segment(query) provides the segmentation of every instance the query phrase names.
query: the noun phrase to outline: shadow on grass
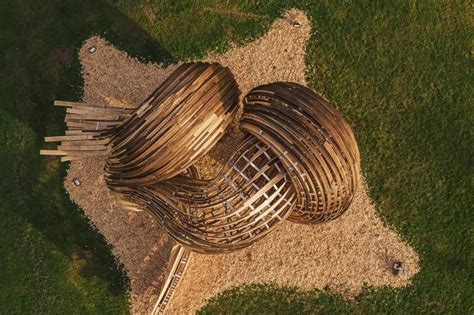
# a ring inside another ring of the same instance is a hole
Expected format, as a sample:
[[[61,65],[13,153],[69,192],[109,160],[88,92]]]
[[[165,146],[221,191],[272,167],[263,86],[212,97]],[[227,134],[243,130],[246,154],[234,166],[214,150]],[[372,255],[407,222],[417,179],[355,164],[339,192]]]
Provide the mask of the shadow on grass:
[[[0,109],[4,118],[0,131],[0,139],[5,145],[0,150],[1,158],[0,171],[3,177],[0,183],[0,201],[11,214],[21,216],[67,256],[71,257],[80,252],[88,252],[82,274],[87,277],[93,276],[105,279],[109,282],[109,290],[115,294],[124,293],[127,287],[127,280],[111,253],[102,236],[90,226],[82,211],[72,204],[65,192],[63,185],[65,166],[56,159],[38,156],[45,135],[62,134],[64,129],[64,111],[53,107],[53,99],[78,100],[82,93],[82,80],[77,52],[83,41],[94,34],[100,34],[122,49],[139,58],[166,63],[173,61],[172,56],[167,52],[141,28],[115,8],[103,1],[78,1],[74,0],[41,2],[29,0],[0,3]],[[23,126],[28,132],[20,133],[11,126]]]

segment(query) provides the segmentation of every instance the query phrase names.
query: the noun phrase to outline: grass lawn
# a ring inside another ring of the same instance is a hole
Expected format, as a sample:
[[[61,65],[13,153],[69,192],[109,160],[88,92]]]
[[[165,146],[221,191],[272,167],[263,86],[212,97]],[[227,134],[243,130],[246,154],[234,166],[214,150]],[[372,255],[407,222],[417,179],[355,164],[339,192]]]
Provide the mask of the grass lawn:
[[[102,34],[116,45],[134,55],[147,60],[166,61],[199,57],[209,50],[224,51],[230,41],[243,42],[262,34],[279,14],[287,8],[298,7],[306,11],[312,20],[313,32],[307,49],[308,81],[311,87],[322,93],[339,107],[354,126],[362,157],[362,164],[372,197],[385,221],[396,228],[421,255],[421,272],[415,276],[412,286],[401,290],[367,289],[355,302],[348,302],[325,291],[301,292],[296,289],[257,285],[228,291],[212,300],[201,312],[206,313],[227,313],[233,311],[248,313],[354,312],[359,313],[474,313],[472,225],[472,164],[473,86],[472,61],[474,16],[469,1],[359,1],[351,3],[344,1],[136,1],[124,0],[110,1],[76,0],[50,1],[17,0],[0,2],[0,216],[0,314],[47,313],[127,313],[127,281],[102,237],[89,226],[80,209],[71,204],[62,186],[65,169],[57,160],[38,156],[44,134],[62,134],[64,112],[52,106],[54,98],[73,100],[80,98],[82,85],[76,52],[83,40],[93,34]]]

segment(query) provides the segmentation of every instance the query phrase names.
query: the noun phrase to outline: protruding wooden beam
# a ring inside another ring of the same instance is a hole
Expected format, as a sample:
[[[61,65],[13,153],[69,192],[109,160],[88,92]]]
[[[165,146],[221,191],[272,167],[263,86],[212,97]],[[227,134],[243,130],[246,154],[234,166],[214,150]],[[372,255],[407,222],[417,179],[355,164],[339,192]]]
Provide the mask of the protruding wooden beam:
[[[94,139],[92,134],[84,134],[82,135],[75,135],[55,136],[44,137],[45,142],[55,142],[64,141],[83,140],[90,140]]]
[[[83,103],[67,101],[57,100],[54,101],[54,106],[66,107],[70,107],[79,106],[83,105]]]
[[[61,156],[68,155],[68,152],[59,150],[40,150],[40,155],[48,155]]]

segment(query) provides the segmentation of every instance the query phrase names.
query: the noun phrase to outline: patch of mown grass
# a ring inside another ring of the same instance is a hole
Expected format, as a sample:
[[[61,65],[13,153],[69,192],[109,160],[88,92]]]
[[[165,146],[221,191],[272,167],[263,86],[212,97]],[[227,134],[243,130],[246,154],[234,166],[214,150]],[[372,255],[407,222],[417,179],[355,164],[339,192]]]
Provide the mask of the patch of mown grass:
[[[133,19],[136,23],[140,25],[171,54],[180,60],[201,57],[209,51],[222,52],[228,48],[230,42],[241,43],[260,35],[280,13],[280,5],[278,1],[257,1],[260,5],[255,5],[256,1],[221,1],[217,0],[195,1],[155,1],[141,0],[135,1],[123,0],[109,1],[126,15]]]
[[[264,314],[268,313],[277,314],[325,314],[346,313],[351,310],[350,305],[352,303],[337,296],[329,293],[316,290],[312,291],[303,291],[296,288],[288,287],[279,287],[271,285],[253,284],[230,289],[218,295],[211,300],[207,306],[200,311],[200,314],[233,313],[241,313]]]

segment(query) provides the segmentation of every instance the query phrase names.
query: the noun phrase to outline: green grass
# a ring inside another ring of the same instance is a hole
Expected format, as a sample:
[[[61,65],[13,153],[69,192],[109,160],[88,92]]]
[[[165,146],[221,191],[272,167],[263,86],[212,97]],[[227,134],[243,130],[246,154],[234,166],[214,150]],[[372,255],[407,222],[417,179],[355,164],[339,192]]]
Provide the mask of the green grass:
[[[31,0],[0,3],[0,173],[0,314],[45,312],[58,313],[74,310],[78,313],[122,313],[127,311],[126,281],[101,236],[90,228],[81,211],[71,204],[62,187],[64,168],[54,159],[40,158],[37,154],[45,134],[60,134],[63,129],[63,112],[52,107],[53,98],[76,100],[82,92],[79,66],[75,52],[85,38],[97,32],[131,54],[147,60],[166,61],[199,57],[209,51],[225,51],[231,41],[242,43],[262,34],[285,8],[296,6],[306,10],[312,22],[313,32],[307,49],[308,81],[311,87],[322,93],[340,108],[354,127],[361,152],[363,169],[373,198],[382,217],[408,240],[421,255],[421,270],[410,287],[398,290],[369,288],[352,303],[324,291],[302,292],[296,289],[259,285],[229,290],[215,298],[203,309],[202,313],[454,313],[465,314],[474,312],[472,278],[472,195],[472,83],[473,15],[468,1],[356,1],[176,1],[51,1],[41,4]],[[85,260],[73,260],[71,254],[81,250],[90,250],[93,256]]]
[[[65,167],[55,159],[39,157],[39,150],[43,145],[43,135],[62,134],[64,127],[63,120],[64,112],[53,108],[52,103],[55,98],[70,100],[78,99],[82,92],[82,83],[76,51],[83,40],[96,33],[107,34],[108,38],[130,51],[155,60],[169,60],[170,56],[155,43],[145,32],[117,10],[107,4],[94,1],[1,1],[0,6],[0,218],[0,314],[51,313],[128,313],[128,281],[101,235],[91,228],[81,210],[71,203],[63,187]],[[86,253],[83,259],[72,259],[80,252]]]

